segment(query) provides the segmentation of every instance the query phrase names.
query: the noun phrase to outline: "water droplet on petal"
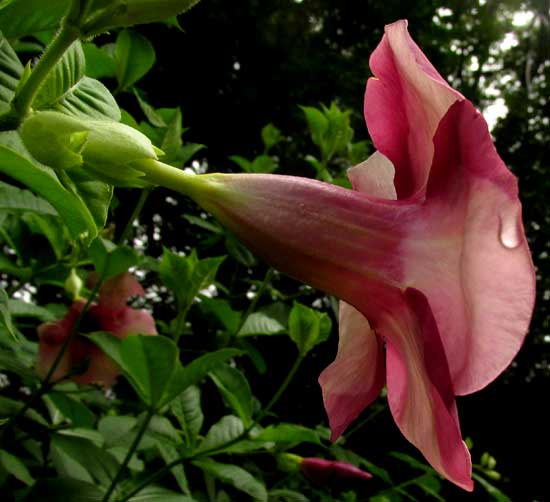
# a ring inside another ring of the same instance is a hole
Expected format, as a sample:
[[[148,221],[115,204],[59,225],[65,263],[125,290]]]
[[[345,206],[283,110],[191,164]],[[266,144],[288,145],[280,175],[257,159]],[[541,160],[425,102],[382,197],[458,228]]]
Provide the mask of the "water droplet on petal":
[[[519,208],[513,205],[506,208],[500,215],[500,222],[499,237],[503,246],[509,249],[514,249],[518,247],[522,241],[522,235]]]

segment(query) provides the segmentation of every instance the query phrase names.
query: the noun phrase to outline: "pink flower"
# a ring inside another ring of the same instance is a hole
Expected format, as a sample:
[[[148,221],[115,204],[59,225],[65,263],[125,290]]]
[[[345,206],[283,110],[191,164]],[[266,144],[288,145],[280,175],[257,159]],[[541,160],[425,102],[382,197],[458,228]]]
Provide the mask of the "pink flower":
[[[343,480],[367,480],[373,477],[370,473],[362,470],[352,464],[341,461],[333,461],[319,458],[309,457],[301,459],[300,466],[301,472],[310,480],[318,484],[328,484],[334,481]]]
[[[378,152],[348,172],[354,191],[308,179],[274,175],[205,175],[186,178],[178,188],[198,201],[270,264],[302,281],[341,298],[339,347],[336,359],[320,376],[324,401],[335,440],[387,384],[389,406],[399,428],[438,472],[465,490],[472,490],[470,454],[461,438],[455,396],[474,392],[486,386],[509,365],[522,344],[529,325],[535,297],[535,274],[523,228],[516,178],[505,166],[494,148],[484,119],[465,98],[447,84],[409,36],[405,20],[387,26],[385,35],[370,59],[375,78],[368,80],[364,116]]]
[[[155,321],[147,311],[134,309],[125,305],[130,296],[143,295],[144,291],[138,282],[127,272],[111,278],[102,285],[97,304],[92,304],[80,325],[81,331],[106,331],[123,338],[130,334],[156,334]],[[55,381],[69,374],[73,368],[81,366],[85,369],[84,373],[72,376],[71,379],[81,384],[98,383],[109,388],[120,373],[115,364],[94,344],[80,334],[76,334],[70,343],[54,372],[51,379]],[[61,347],[68,336],[85,304],[81,299],[73,303],[62,320],[43,324],[38,327],[39,341],[39,355],[36,368],[38,375],[44,378],[55,360]]]

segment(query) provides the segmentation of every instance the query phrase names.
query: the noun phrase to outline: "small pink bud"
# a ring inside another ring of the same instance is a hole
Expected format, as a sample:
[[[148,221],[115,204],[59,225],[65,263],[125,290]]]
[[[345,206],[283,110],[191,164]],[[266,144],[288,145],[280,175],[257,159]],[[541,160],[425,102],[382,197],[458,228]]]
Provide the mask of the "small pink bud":
[[[303,459],[300,464],[301,472],[309,479],[315,483],[320,484],[326,484],[340,480],[351,480],[355,479],[364,480],[371,479],[373,475],[360,469],[352,464],[341,461],[334,461],[318,458],[309,457]]]

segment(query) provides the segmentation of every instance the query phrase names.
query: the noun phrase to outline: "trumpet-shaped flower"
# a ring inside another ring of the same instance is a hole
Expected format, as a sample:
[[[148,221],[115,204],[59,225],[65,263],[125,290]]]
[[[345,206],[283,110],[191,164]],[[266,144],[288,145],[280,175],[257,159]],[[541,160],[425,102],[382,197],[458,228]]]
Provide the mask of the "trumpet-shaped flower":
[[[107,331],[121,338],[131,334],[156,334],[155,321],[147,311],[134,309],[125,305],[130,296],[143,295],[144,291],[138,282],[129,274],[125,273],[111,278],[102,285],[97,304],[91,305],[81,324],[81,330],[94,331]],[[71,376],[74,381],[82,384],[99,383],[106,387],[112,384],[120,372],[114,363],[92,342],[77,333],[70,342],[51,378],[55,380],[68,376],[80,365],[85,372]],[[72,304],[64,318],[60,321],[44,323],[38,327],[39,341],[39,354],[36,371],[41,377],[45,377],[74,326],[85,304],[81,299]]]
[[[475,392],[489,383],[507,367],[522,344],[530,321],[534,300],[534,270],[522,224],[516,177],[505,166],[495,150],[484,119],[465,98],[446,83],[409,36],[405,20],[387,26],[384,36],[370,61],[375,77],[368,81],[365,99],[365,118],[377,152],[364,163],[348,171],[354,191],[312,180],[289,176],[249,174],[184,176],[144,164],[147,179],[179,189],[212,213],[266,261],[295,278],[341,298],[340,339],[336,360],[321,374],[320,381],[333,437],[338,437],[387,384],[389,406],[399,428],[439,473],[468,491],[472,489],[470,454],[461,438],[455,396]]]

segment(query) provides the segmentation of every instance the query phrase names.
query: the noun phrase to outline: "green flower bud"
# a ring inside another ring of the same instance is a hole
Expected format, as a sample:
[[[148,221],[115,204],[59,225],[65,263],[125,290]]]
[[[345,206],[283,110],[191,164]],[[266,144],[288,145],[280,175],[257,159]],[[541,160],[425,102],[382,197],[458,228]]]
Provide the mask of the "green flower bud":
[[[279,469],[285,472],[293,472],[298,471],[300,465],[303,460],[303,457],[290,453],[282,453],[277,456],[277,462]]]
[[[117,186],[144,187],[150,184],[143,179],[143,173],[133,167],[132,163],[150,159],[156,160],[160,150],[153,146],[150,140],[140,132],[126,125],[112,121],[86,120],[53,111],[45,111],[32,114],[22,125],[20,132],[24,143],[28,150],[38,161],[56,169],[74,170],[79,169],[92,179],[98,179]]]
[[[79,277],[75,269],[72,268],[69,275],[65,281],[64,286],[65,291],[69,294],[73,301],[77,301],[80,297],[80,293],[82,289],[83,283],[82,279]]]

